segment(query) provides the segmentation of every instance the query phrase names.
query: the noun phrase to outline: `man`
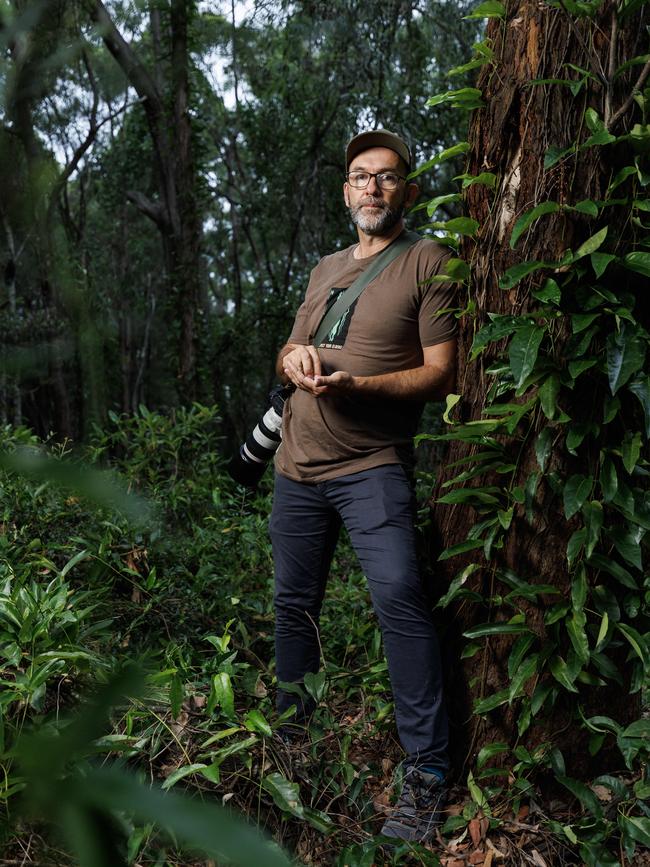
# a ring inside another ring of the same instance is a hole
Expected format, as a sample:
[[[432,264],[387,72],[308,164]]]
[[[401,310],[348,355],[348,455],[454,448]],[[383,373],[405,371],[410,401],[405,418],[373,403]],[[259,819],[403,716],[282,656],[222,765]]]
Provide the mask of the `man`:
[[[284,408],[282,444],[276,456],[275,496],[270,526],[276,574],[276,653],[278,682],[298,682],[319,668],[318,620],[327,577],[341,522],[345,525],[366,576],[381,628],[395,701],[397,728],[407,755],[401,799],[381,831],[387,836],[423,841],[433,836],[444,797],[444,780],[447,769],[447,722],[443,702],[439,651],[416,560],[411,484],[412,442],[424,401],[443,398],[453,386],[455,354],[455,321],[449,313],[435,314],[454,305],[449,285],[429,279],[444,272],[445,249],[429,239],[421,239],[386,266],[341,317],[318,348],[310,344],[327,307],[404,231],[403,214],[416,200],[419,188],[407,180],[412,155],[402,138],[381,129],[356,135],[347,146],[344,198],[358,232],[358,244],[322,259],[313,271],[289,340],[278,355],[277,374],[297,387]],[[282,711],[296,701],[292,695],[279,689],[278,708]]]

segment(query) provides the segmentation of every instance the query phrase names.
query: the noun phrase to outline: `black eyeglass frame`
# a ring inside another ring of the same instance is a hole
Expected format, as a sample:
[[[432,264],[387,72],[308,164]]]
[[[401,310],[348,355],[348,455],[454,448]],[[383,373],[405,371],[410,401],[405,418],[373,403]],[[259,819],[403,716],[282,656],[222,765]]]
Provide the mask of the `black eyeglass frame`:
[[[399,176],[396,172],[386,171],[375,173],[368,172],[364,170],[353,170],[352,172],[348,171],[345,176],[348,183],[355,189],[365,189],[369,184],[371,178],[375,178],[380,189],[384,189],[379,179],[382,176],[387,175],[393,175],[399,179],[405,181],[407,180],[406,176]],[[350,181],[350,174],[364,174],[368,175],[368,180],[366,184],[362,186],[357,186]],[[398,184],[392,189],[397,189],[399,184]]]

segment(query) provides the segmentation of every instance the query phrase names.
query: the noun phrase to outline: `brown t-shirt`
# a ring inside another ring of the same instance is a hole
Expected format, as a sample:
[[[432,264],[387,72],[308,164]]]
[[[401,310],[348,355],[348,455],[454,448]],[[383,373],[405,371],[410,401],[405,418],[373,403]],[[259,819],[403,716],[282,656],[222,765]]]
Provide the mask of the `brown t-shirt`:
[[[452,339],[456,331],[456,321],[452,313],[435,314],[440,310],[455,306],[454,293],[450,283],[426,282],[432,276],[443,272],[448,253],[446,248],[429,239],[421,239],[390,263],[366,288],[325,338],[319,349],[324,376],[340,369],[357,376],[370,376],[419,367],[423,362],[423,348]],[[303,390],[296,390],[286,402],[283,417],[283,439],[274,461],[280,474],[299,481],[318,482],[382,465],[400,463],[408,465],[412,460],[412,442],[423,407],[421,402],[327,394],[317,398]],[[305,298],[299,309],[288,343],[310,344],[326,308],[380,255],[359,259],[353,257],[353,246],[323,258],[312,271]]]

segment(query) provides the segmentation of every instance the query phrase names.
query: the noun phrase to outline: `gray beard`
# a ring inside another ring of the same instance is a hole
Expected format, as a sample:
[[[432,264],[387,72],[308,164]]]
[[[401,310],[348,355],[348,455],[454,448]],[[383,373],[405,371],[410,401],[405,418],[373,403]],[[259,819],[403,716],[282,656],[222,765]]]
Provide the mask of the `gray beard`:
[[[355,207],[349,207],[352,222],[367,235],[374,236],[382,236],[388,234],[400,220],[404,213],[403,205],[392,208],[380,200],[369,197]],[[365,213],[362,209],[365,204],[375,204],[383,209],[375,214]]]

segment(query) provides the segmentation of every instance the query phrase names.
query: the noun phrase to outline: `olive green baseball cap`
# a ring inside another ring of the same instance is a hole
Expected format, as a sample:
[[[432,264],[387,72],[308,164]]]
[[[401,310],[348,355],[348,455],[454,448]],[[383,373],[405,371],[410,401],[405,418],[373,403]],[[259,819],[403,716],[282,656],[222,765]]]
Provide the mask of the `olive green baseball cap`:
[[[393,150],[405,161],[410,172],[412,165],[412,161],[410,149],[403,139],[395,133],[384,129],[361,132],[352,138],[346,146],[346,171],[354,158],[360,153],[370,148],[383,147]]]

